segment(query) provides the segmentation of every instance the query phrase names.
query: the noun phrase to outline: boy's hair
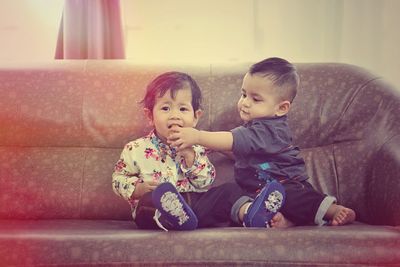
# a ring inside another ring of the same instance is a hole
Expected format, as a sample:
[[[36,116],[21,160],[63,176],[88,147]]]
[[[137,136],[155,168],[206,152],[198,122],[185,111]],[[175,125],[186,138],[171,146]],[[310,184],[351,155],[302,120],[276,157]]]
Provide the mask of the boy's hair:
[[[144,104],[144,107],[152,111],[154,107],[155,103],[157,97],[161,97],[169,90],[172,98],[174,99],[177,91],[182,89],[187,85],[191,90],[192,96],[192,100],[191,104],[195,112],[201,108],[202,95],[199,86],[191,76],[185,73],[179,72],[166,72],[156,77],[153,81],[148,84],[145,97],[140,103]]]
[[[291,102],[293,101],[297,93],[297,89],[299,85],[299,77],[296,70],[295,66],[289,62],[281,58],[273,57],[272,58],[268,58],[254,64],[250,67],[249,72],[251,75],[258,74],[268,78],[272,81],[275,86],[279,87],[277,92],[280,97],[284,100],[288,100]]]

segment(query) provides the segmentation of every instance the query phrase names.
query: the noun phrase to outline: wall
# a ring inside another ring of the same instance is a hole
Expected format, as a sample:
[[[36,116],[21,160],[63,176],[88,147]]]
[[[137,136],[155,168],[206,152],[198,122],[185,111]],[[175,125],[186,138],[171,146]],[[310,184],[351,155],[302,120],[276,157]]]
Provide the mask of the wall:
[[[126,44],[128,57],[137,61],[150,62],[186,62],[234,61],[248,60],[250,54],[254,53],[253,33],[252,29],[254,25],[252,0],[237,0],[233,1],[227,0],[203,0],[199,1],[187,0],[139,0],[131,1],[127,0],[122,2],[124,10],[124,22],[127,26]]]
[[[343,62],[362,66],[384,77],[391,83],[400,89],[400,33],[398,29],[399,21],[400,1],[392,0],[257,0],[121,0],[123,11],[123,20],[125,28],[126,52],[128,59],[146,63],[169,62],[179,63],[214,62],[251,62],[272,56],[282,56],[294,62]],[[53,60],[57,36],[62,10],[63,0],[0,0],[0,60]]]
[[[62,12],[63,0],[0,0],[0,60],[46,60],[54,58],[55,49],[58,31]]]

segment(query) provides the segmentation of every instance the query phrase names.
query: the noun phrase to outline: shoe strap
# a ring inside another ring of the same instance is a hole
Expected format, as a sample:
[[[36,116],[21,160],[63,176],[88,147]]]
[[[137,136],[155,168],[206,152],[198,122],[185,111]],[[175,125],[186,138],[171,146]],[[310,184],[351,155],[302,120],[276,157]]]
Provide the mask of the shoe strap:
[[[244,227],[248,227],[245,225],[245,218],[251,205],[254,203],[252,202],[249,203],[251,204],[248,204],[244,212],[243,218],[243,222],[242,223]],[[248,203],[250,202],[246,202],[245,205]]]
[[[153,218],[159,228],[163,229],[164,231],[168,232],[168,229],[165,228],[159,220],[159,219],[161,216],[161,214],[158,209],[156,209],[155,214]]]

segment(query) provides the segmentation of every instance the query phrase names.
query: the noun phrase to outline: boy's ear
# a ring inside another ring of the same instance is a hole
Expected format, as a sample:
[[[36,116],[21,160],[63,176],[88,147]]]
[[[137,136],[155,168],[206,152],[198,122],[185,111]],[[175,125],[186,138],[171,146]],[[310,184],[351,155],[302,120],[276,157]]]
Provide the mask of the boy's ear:
[[[278,109],[276,114],[277,116],[281,116],[285,115],[289,112],[291,105],[290,101],[285,100],[280,103],[279,104]]]
[[[200,109],[196,110],[195,113],[194,123],[193,127],[196,127],[198,122],[200,118],[203,114],[203,111]]]
[[[150,109],[146,108],[144,108],[144,111],[145,115],[149,121],[150,124],[153,125],[153,118],[152,111]]]

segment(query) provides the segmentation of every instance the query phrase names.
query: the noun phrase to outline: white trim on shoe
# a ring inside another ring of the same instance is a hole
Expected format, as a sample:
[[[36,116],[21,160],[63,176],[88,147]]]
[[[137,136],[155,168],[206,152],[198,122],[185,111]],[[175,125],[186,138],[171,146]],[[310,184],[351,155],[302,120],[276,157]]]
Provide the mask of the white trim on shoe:
[[[157,209],[156,208],[155,213],[153,218],[159,228],[163,229],[164,231],[168,232],[168,229],[167,229],[163,226],[159,220],[159,219],[161,216],[161,214],[159,210]]]
[[[245,225],[244,218],[246,216],[249,209],[252,203],[253,202],[246,202],[245,204],[248,206],[246,207],[244,212],[243,215],[243,222],[242,220],[243,227],[248,227]]]

